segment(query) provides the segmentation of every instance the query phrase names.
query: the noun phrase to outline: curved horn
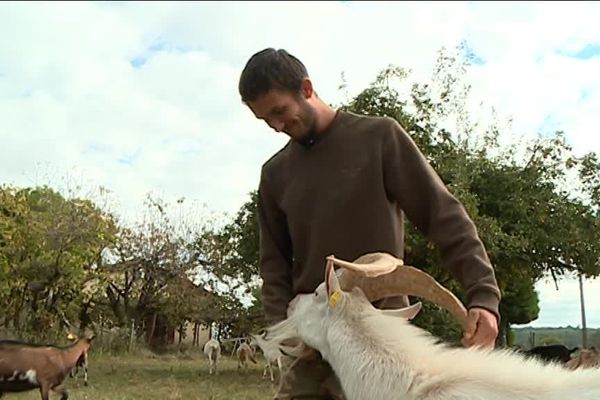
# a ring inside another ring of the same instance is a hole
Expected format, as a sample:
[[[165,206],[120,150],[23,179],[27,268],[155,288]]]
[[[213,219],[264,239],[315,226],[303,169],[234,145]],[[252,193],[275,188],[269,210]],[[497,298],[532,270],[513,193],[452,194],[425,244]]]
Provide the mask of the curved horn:
[[[331,255],[326,258],[328,261],[332,261],[334,264],[347,269],[359,272],[363,275],[369,277],[375,277],[391,273],[393,271],[399,266],[403,266],[403,260],[397,258],[387,253],[369,253],[360,257],[353,262],[349,262],[338,259]]]
[[[449,290],[438,283],[435,279],[425,272],[411,266],[403,266],[402,260],[396,258],[388,254],[378,253],[371,253],[357,259],[354,263],[338,260],[333,255],[327,258],[345,269],[339,276],[340,287],[344,290],[349,290],[354,287],[359,286],[371,302],[388,297],[403,295],[409,295],[419,297],[432,302],[444,308],[465,328],[467,313],[466,309],[459,299]],[[387,274],[384,270],[391,270]]]

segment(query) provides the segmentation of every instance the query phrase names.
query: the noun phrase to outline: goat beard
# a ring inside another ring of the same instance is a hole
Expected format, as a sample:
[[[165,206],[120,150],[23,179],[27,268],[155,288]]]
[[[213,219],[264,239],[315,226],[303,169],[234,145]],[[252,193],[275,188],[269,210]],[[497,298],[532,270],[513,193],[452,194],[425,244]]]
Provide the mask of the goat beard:
[[[265,334],[262,336],[263,342],[261,347],[264,346],[263,351],[274,351],[278,350],[284,355],[299,360],[311,360],[319,358],[319,353],[314,349],[305,344],[298,336],[295,320],[288,318],[273,325],[265,330]]]

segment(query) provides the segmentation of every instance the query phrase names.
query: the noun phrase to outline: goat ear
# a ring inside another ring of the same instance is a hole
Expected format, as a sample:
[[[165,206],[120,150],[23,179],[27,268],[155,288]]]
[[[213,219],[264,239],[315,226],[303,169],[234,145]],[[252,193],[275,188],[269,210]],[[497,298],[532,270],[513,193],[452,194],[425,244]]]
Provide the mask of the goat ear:
[[[326,266],[325,274],[325,278],[327,293],[328,297],[331,298],[331,296],[340,291],[340,286],[338,278],[336,274],[333,261],[328,260]]]
[[[388,316],[404,318],[404,319],[411,320],[419,313],[422,307],[422,302],[418,302],[414,304],[400,309],[390,309],[380,310],[384,315]]]

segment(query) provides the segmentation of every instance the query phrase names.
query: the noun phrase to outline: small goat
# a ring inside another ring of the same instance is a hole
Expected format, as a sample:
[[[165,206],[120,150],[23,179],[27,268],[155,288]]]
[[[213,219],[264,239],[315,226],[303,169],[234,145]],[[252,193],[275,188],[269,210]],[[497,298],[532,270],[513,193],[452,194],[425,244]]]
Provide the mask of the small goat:
[[[571,369],[584,368],[600,368],[600,351],[595,348],[596,347],[592,347],[588,349],[582,349],[568,361],[565,365],[566,367]]]
[[[4,393],[21,392],[39,388],[42,400],[49,400],[49,394],[51,390],[61,395],[61,400],[68,400],[68,392],[62,385],[64,379],[75,366],[80,358],[89,351],[93,335],[80,338],[74,343],[65,347],[61,347],[46,345],[37,345],[8,340],[0,341],[0,397]]]
[[[216,375],[218,372],[217,368],[219,359],[221,354],[221,348],[219,342],[215,339],[211,339],[205,343],[203,350],[204,354],[208,357],[209,363],[209,374],[212,375],[213,371]]]
[[[254,352],[252,348],[246,343],[241,343],[236,352],[238,360],[238,364],[237,368],[238,370],[243,367],[248,368],[248,360],[252,361],[255,365],[257,363],[254,357]]]
[[[78,360],[74,368],[70,371],[69,376],[72,378],[77,378],[80,369],[82,369],[84,374],[84,385],[88,387],[88,353],[89,352],[85,351]],[[77,336],[69,332],[67,338],[73,342],[77,341]]]
[[[375,309],[371,303],[381,298],[402,294],[421,297],[444,307],[465,327],[467,313],[461,302],[449,291],[424,272],[412,267],[402,265],[402,261],[388,254],[374,253],[365,255],[352,263],[328,257],[324,281],[313,293],[297,295],[289,304],[287,319],[270,327],[264,335],[263,350],[279,346],[288,354],[300,354],[303,348],[285,348],[282,343],[291,339],[300,340],[306,345],[318,350],[331,365],[339,379],[348,400],[388,400],[392,399],[413,400],[560,400],[565,399],[600,400],[600,370],[569,370],[556,363],[545,363],[509,350],[491,350],[478,347],[453,348],[441,343],[428,332],[413,325],[409,321],[420,309],[418,304],[392,312]],[[345,267],[338,276],[334,270],[334,265]]]
[[[279,382],[281,382],[282,374],[282,358],[283,354],[281,352],[278,348],[272,348],[264,344],[264,340],[261,336],[266,333],[263,331],[257,335],[251,334],[251,340],[250,344],[260,347],[261,349],[265,349],[268,351],[263,350],[263,354],[266,362],[265,366],[263,370],[263,378],[266,378],[267,370],[268,370],[270,374],[270,378],[271,382],[274,382],[273,368],[272,364],[276,363],[278,368],[279,374]]]

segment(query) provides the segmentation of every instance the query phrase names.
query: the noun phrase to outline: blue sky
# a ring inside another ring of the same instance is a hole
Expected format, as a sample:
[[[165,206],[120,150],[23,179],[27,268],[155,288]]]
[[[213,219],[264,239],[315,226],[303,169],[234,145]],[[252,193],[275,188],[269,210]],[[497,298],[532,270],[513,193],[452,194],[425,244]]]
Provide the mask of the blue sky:
[[[576,51],[566,52],[565,51],[558,53],[566,56],[584,60],[590,59],[594,57],[600,57],[600,43],[591,43],[586,45],[582,48],[577,49]]]
[[[257,2],[59,2],[37,3],[2,2],[0,6],[0,182],[18,185],[48,184],[61,188],[102,186],[111,192],[102,204],[127,221],[136,220],[148,192],[171,203],[183,197],[186,217],[194,220],[237,211],[258,183],[260,165],[286,142],[284,136],[273,133],[241,104],[237,92],[237,79],[249,55],[265,47],[284,47],[304,61],[321,97],[337,105],[346,97],[338,89],[343,71],[350,97],[366,87],[381,69],[392,63],[412,70],[410,80],[422,82],[430,77],[438,49],[466,41],[475,61],[467,76],[473,88],[469,105],[481,121],[489,120],[492,105],[517,138],[561,128],[576,151],[600,150],[600,136],[594,134],[600,124],[600,3],[591,2],[452,2]],[[538,283],[543,311],[534,325],[579,325],[577,282],[564,281],[557,292],[550,283]],[[600,327],[600,302],[597,282],[586,282],[589,326]]]

